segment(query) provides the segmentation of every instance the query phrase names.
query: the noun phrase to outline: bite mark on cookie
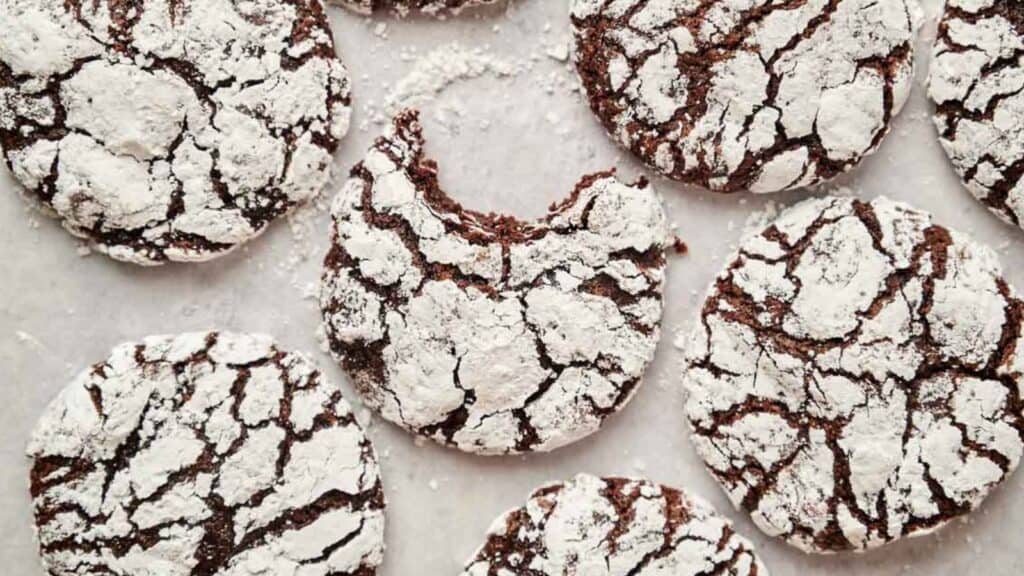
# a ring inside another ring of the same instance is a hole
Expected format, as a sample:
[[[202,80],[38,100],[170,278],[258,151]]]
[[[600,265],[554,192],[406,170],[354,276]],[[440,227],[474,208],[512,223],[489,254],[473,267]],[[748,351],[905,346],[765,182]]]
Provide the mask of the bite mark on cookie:
[[[497,454],[555,449],[592,433],[633,396],[659,339],[666,249],[670,242],[666,217],[657,194],[644,182],[628,187],[608,173],[585,177],[566,201],[554,206],[547,217],[535,223],[465,210],[439,189],[436,166],[423,156],[423,136],[414,111],[397,116],[392,132],[377,141],[333,202],[332,243],[322,279],[321,307],[331,349],[352,377],[367,403],[388,419],[412,431],[466,451]]]

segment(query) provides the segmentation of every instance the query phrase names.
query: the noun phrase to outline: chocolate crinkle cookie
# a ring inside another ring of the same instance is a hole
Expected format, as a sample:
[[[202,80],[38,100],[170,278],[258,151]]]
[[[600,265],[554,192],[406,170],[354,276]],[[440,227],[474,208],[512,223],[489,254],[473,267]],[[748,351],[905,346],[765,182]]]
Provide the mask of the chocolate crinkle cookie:
[[[747,540],[735,533],[729,521],[721,517],[706,503],[681,491],[638,479],[608,478],[580,475],[571,481],[547,486],[536,491],[524,507],[510,511],[495,521],[484,544],[463,572],[463,576],[570,576],[638,576],[653,575],[690,576],[710,575],[731,576],[767,576],[768,572]]]
[[[1010,224],[1024,226],[1024,128],[1024,4],[1010,0],[949,0],[940,23],[934,49],[929,85],[930,96],[936,104],[935,119],[941,142],[955,169],[969,190],[998,216]]]
[[[1019,388],[1024,357],[1020,352],[1023,305],[1004,280],[995,253],[964,235],[935,224],[930,215],[881,197],[869,203],[845,197],[810,200],[789,210],[763,232],[749,237],[711,288],[688,352],[686,411],[696,449],[737,506],[749,512],[760,529],[805,550],[822,553],[875,548],[902,537],[926,534],[973,510],[1017,468],[1024,443],[1024,406]]]
[[[28,453],[32,459],[31,491],[44,569],[52,576],[177,576],[334,575],[373,576],[382,559],[385,504],[376,456],[339,391],[325,380],[306,356],[279,350],[268,337],[214,332],[155,337],[116,347],[108,358],[83,373],[48,406],[33,434]]]
[[[497,454],[551,450],[589,435],[633,396],[658,341],[669,231],[659,196],[644,182],[627,186],[608,173],[585,177],[569,197],[538,222],[528,223],[506,216],[480,214],[462,208],[439,188],[436,164],[424,158],[421,129],[414,111],[398,115],[391,131],[375,143],[333,202],[332,242],[322,279],[321,306],[330,347],[370,406],[391,421],[415,433],[470,452]]]
[[[211,259],[258,235],[268,223],[319,192],[328,179],[332,153],[348,129],[350,113],[348,72],[336,57],[327,19],[318,0],[158,0],[98,1],[0,0],[0,140],[5,160],[29,198],[43,204],[70,231],[116,259],[142,264]]]
[[[390,12],[403,16],[416,12],[436,16],[455,15],[466,9],[495,3],[499,0],[329,0],[358,13],[367,14],[379,12]]]
[[[572,18],[576,39],[575,62],[592,108],[614,139],[664,176],[718,191],[772,192],[816,184],[848,170],[877,148],[910,93],[913,74],[913,42],[921,17],[917,0],[811,0],[795,2],[652,0],[573,0]]]

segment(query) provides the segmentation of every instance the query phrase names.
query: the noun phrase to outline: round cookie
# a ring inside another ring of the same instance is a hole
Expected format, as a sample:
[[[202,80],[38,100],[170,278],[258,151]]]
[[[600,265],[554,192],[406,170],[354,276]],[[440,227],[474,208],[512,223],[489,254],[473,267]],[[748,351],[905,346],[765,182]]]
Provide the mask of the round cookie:
[[[711,574],[726,576],[767,576],[768,572],[756,556],[750,543],[734,532],[730,522],[720,516],[704,501],[677,490],[639,479],[607,478],[580,475],[571,481],[538,489],[524,507],[508,512],[493,523],[485,543],[466,567],[463,576],[499,576],[515,574],[542,576],[586,575],[591,576],[639,576],[661,574],[677,576]]]
[[[268,223],[319,192],[328,179],[333,152],[350,125],[349,76],[336,55],[327,19],[318,0],[227,0],[54,2],[49,0],[0,0],[0,142],[5,160],[29,196],[62,220],[64,227],[116,259],[142,264],[209,260],[258,235]]]
[[[1023,305],[1004,281],[995,253],[964,235],[933,223],[930,215],[881,197],[869,203],[847,197],[810,200],[787,211],[763,232],[749,237],[712,287],[688,352],[686,412],[697,451],[736,505],[750,513],[759,528],[809,552],[823,553],[874,548],[903,537],[927,534],[973,509],[1018,466],[1024,441],[1024,410],[1019,387],[1024,358],[1020,352]]]
[[[784,3],[709,1],[699,2],[644,0],[573,0],[572,18],[576,39],[575,61],[592,109],[615,140],[664,176],[721,192],[772,192],[816,184],[849,170],[877,148],[909,95],[913,74],[912,45],[921,16],[917,0],[813,0]]]
[[[121,576],[249,576],[255,574],[346,574],[372,576],[382,559],[385,504],[376,456],[338,389],[326,382],[308,357],[279,350],[268,337],[214,332],[155,337],[116,347],[108,359],[85,371],[48,406],[34,432],[28,449],[32,462],[31,491],[44,569],[52,576],[116,575]]]
[[[353,379],[368,405],[407,430],[468,452],[499,454],[554,450],[596,431],[604,419],[624,406],[634,394],[659,339],[668,226],[658,195],[643,182],[629,187],[606,173],[584,178],[568,199],[554,206],[548,216],[534,223],[464,210],[439,188],[436,165],[424,157],[422,135],[415,111],[399,114],[391,131],[376,142],[333,202],[332,244],[322,277],[321,306],[330,349]]]
[[[403,16],[407,15],[411,12],[417,12],[430,15],[441,16],[451,14],[457,14],[465,9],[494,3],[498,0],[330,0],[333,2],[358,13],[365,14],[387,11],[391,11]]]
[[[1024,139],[1024,27],[1024,4],[1007,0],[987,0],[983,1],[949,0],[938,28],[929,80],[929,94],[936,106],[934,119],[940,135],[940,141],[962,181],[971,192],[1004,221],[1019,226],[1024,226]]]

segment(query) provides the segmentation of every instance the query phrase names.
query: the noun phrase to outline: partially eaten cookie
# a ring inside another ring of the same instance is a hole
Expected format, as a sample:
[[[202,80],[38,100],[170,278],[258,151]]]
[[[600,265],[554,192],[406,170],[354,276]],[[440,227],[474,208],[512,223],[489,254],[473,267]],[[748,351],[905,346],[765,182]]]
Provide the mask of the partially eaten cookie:
[[[658,343],[669,229],[660,199],[645,181],[628,186],[609,173],[584,177],[566,200],[537,222],[524,222],[509,216],[477,213],[463,208],[439,188],[436,165],[424,157],[422,132],[414,111],[399,114],[391,131],[375,143],[334,200],[332,238],[322,277],[321,306],[329,346],[369,405],[389,420],[413,432],[469,452],[497,454],[553,450],[590,434],[632,398]]]

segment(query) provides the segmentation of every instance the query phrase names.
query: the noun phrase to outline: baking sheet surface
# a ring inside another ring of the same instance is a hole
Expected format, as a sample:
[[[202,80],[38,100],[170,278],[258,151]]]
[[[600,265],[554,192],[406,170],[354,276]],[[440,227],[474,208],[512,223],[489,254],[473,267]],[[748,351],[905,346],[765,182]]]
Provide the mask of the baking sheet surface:
[[[753,540],[774,575],[955,575],[1016,576],[1024,572],[1024,475],[1018,473],[973,516],[933,536],[901,543],[866,555],[812,558],[760,534],[743,514],[735,512],[689,446],[678,387],[681,354],[673,342],[687,332],[701,295],[742,234],[751,215],[825,190],[758,197],[747,195],[718,196],[654,178],[690,255],[671,260],[662,344],[637,398],[596,436],[550,455],[490,459],[465,455],[431,445],[419,445],[395,427],[364,414],[381,459],[389,503],[386,559],[381,576],[454,575],[483,539],[484,532],[499,513],[521,504],[535,486],[579,473],[641,475],[703,495]],[[318,311],[312,295],[327,242],[328,218],[322,210],[306,209],[239,251],[211,264],[140,270],[85,251],[51,219],[27,209],[7,171],[0,173],[0,516],[0,574],[42,576],[33,539],[24,450],[33,423],[47,402],[81,369],[105,357],[112,345],[152,334],[212,328],[271,333],[284,347],[306,351],[356,400],[343,374],[322,351],[316,333]],[[604,135],[577,92],[575,75],[563,57],[570,34],[565,0],[523,0],[448,21],[367,19],[330,7],[338,49],[352,71],[356,102],[353,130],[336,156],[337,177],[324,195],[330,197],[397,105],[411,99],[422,106],[429,151],[440,163],[442,182],[454,197],[476,210],[500,210],[526,218],[541,216],[551,202],[564,198],[582,174],[617,167],[626,179],[645,173]],[[843,192],[866,198],[885,195],[931,210],[942,222],[970,233],[997,248],[1011,283],[1024,287],[1024,233],[1001,223],[961,188],[936,140],[923,84],[930,45],[942,0],[925,0],[926,17],[918,48],[918,78],[911,100],[879,152],[839,182]],[[424,72],[431,53],[471,54],[465,60],[476,64],[450,84],[401,81]]]

